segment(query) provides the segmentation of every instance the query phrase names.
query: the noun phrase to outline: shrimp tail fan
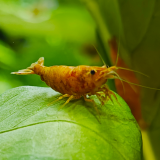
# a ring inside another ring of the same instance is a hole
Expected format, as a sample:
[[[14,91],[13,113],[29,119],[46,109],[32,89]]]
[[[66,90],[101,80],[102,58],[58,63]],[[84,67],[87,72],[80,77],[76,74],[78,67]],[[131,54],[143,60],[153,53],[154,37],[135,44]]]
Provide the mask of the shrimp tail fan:
[[[35,74],[34,71],[34,69],[35,65],[39,64],[39,65],[43,66],[44,62],[44,58],[42,57],[40,58],[39,58],[37,62],[31,64],[30,67],[28,67],[25,69],[20,70],[16,72],[11,72],[11,74],[23,75],[34,74]]]

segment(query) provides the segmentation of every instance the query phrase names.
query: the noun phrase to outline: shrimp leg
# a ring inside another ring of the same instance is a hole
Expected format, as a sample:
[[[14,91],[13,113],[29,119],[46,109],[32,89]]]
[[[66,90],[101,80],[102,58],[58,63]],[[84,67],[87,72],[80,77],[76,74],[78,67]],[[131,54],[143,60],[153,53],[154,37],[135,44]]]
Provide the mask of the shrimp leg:
[[[85,96],[87,95],[83,95],[85,101],[93,103],[93,106],[98,115],[100,115],[100,114],[94,100],[93,99],[89,99]]]
[[[69,94],[65,94],[61,96],[57,99],[48,104],[47,106],[49,106],[54,103],[66,97],[70,97],[70,95]]]
[[[104,103],[106,100],[107,99],[102,95],[104,95],[104,92],[100,93],[97,92],[96,95],[99,100],[101,103],[101,105],[104,105]],[[107,98],[108,99],[108,96]],[[107,101],[108,101],[108,100],[107,100]]]
[[[74,98],[74,95],[70,95],[66,102],[61,106],[60,105],[59,110],[63,108],[66,104],[70,102],[70,100]]]
[[[115,94],[109,89],[107,85],[104,85],[102,89],[103,89],[103,90],[107,97],[108,95],[109,99],[113,102],[111,103],[114,103],[111,97],[111,95],[113,95],[119,105],[121,106],[121,104],[119,103],[117,98]]]

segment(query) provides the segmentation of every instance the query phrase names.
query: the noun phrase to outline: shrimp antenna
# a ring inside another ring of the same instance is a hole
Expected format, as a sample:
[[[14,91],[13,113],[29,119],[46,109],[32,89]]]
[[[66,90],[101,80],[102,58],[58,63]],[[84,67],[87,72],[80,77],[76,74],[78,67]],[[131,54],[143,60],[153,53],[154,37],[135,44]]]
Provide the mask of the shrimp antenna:
[[[102,57],[101,56],[101,55],[94,44],[91,44],[94,48],[101,58],[105,66],[105,63]]]
[[[128,81],[121,78],[120,77],[121,80],[129,84],[136,85],[134,86],[139,86],[145,88],[156,90],[160,90],[160,89],[156,88],[149,87],[141,85],[134,83]]]
[[[118,74],[119,73],[117,73],[113,71],[111,72],[114,73],[119,80],[120,80],[123,87],[123,91],[125,95],[125,90],[123,82]]]
[[[144,76],[149,77],[149,76],[141,72],[130,69],[121,67],[117,67],[117,69],[127,70],[130,71],[138,73]]]
[[[118,50],[116,60],[115,66],[117,66],[119,55],[120,42],[120,37],[119,39],[118,46]]]

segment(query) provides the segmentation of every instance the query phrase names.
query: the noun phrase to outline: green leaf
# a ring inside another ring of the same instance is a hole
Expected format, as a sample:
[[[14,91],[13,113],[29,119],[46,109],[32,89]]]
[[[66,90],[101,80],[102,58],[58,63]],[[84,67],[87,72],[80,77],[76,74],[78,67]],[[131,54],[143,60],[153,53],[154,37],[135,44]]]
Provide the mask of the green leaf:
[[[0,157],[3,159],[74,159],[98,159],[139,160],[141,159],[142,145],[141,134],[138,126],[126,103],[116,94],[118,102],[112,97],[114,104],[109,100],[104,106],[101,106],[99,101],[95,96],[91,96],[96,102],[101,117],[99,118],[91,103],[85,102],[82,98],[78,100],[73,100],[62,109],[60,111],[59,108],[67,99],[63,99],[49,106],[46,105],[58,98],[60,94],[52,90],[51,88],[26,86],[20,87],[9,90],[0,96]]]

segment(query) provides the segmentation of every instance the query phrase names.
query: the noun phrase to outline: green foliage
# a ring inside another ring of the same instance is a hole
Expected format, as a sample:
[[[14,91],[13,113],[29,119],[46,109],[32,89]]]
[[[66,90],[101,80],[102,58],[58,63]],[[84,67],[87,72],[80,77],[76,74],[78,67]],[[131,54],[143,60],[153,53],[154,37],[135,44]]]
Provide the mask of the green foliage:
[[[21,87],[12,89],[5,92],[4,91],[10,88],[24,85],[45,86],[36,75],[20,76],[14,75],[10,75],[11,72],[28,67],[40,57],[45,57],[45,66],[60,65],[104,65],[90,46],[95,45],[97,35],[97,42],[100,47],[100,52],[104,62],[111,66],[108,45],[108,41],[112,35],[117,35],[122,28],[122,24],[118,6],[118,1],[94,1],[88,0],[84,1],[94,18],[93,20],[83,4],[77,3],[73,0],[55,1],[51,0],[41,1],[28,1],[24,0],[18,1],[9,1],[0,0],[0,21],[1,25],[0,32],[0,93],[4,92],[0,97],[0,157],[4,159],[100,159],[121,159],[140,160],[142,151],[142,143],[140,130],[126,103],[116,94],[120,106],[113,97],[113,104],[110,100],[106,105],[102,106],[95,96],[90,97],[95,100],[100,113],[100,118],[96,113],[91,103],[86,102],[82,99],[72,101],[61,110],[57,109],[66,101],[66,98],[50,106],[46,106],[60,95],[49,88],[35,87]],[[108,27],[108,19],[110,23],[113,21],[112,26]],[[96,23],[98,27],[95,34]],[[121,25],[121,29],[116,29]],[[120,37],[123,37],[120,31]],[[124,45],[123,41],[121,47]]]
[[[133,69],[141,72],[146,74],[151,78],[147,78],[139,75],[137,75],[141,85],[142,84],[149,87],[159,88],[160,84],[160,67],[159,63],[160,57],[160,38],[160,34],[159,27],[160,29],[159,13],[160,1],[154,1],[146,0],[144,5],[144,1],[135,0],[131,1],[117,0],[112,1],[110,0],[83,0],[93,16],[96,21],[98,28],[99,36],[101,39],[101,46],[106,45],[106,50],[102,55],[102,57],[110,57],[107,53],[108,47],[105,43],[111,38],[116,37],[120,42],[119,48],[121,57],[129,67]],[[160,143],[160,131],[159,129],[160,125],[159,120],[160,122],[160,92],[156,90],[151,90],[142,88],[141,105],[142,114],[144,119],[147,123],[149,127],[148,131],[153,149],[154,154],[157,159],[160,159],[159,145]],[[93,12],[95,7],[97,12]],[[101,16],[101,21],[99,21],[99,16]],[[103,34],[107,32],[110,34]]]
[[[90,102],[86,102],[82,99],[72,101],[61,110],[58,108],[67,100],[65,99],[61,100],[52,105],[47,106],[50,102],[56,99],[61,94],[54,92],[51,88],[41,87],[19,87],[9,90],[0,96],[0,151],[1,149],[0,156],[3,159],[85,159],[115,159],[122,160],[126,159],[133,160],[141,160],[141,148],[142,150],[141,134],[138,126],[130,110],[124,101],[116,94],[118,101],[121,105],[118,104],[116,100],[112,97],[114,101],[114,105],[110,100],[102,107],[98,99],[94,95],[92,97],[95,101],[100,112],[100,117],[98,116]]]

